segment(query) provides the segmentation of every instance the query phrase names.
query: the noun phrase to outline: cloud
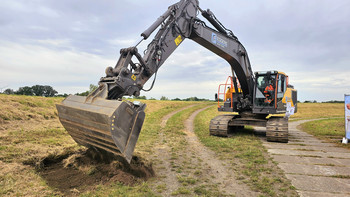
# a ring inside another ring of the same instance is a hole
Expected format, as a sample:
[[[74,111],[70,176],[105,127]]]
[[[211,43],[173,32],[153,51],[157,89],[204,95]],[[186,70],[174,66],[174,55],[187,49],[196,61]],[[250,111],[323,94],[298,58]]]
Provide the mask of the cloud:
[[[11,88],[17,88],[20,86],[40,84],[47,84],[52,86],[61,93],[74,93],[84,91],[88,88],[89,84],[96,84],[101,76],[104,76],[104,69],[109,65],[114,65],[114,60],[104,58],[96,55],[78,51],[58,50],[38,45],[18,44],[10,42],[0,42],[0,52],[1,56],[0,61],[0,74],[1,82],[10,85]],[[60,43],[63,41],[50,41],[48,43]]]
[[[133,46],[141,39],[140,34],[149,26],[172,4],[176,2],[154,0],[146,1],[103,1],[81,0],[74,1],[36,0],[32,1],[20,0],[5,0],[0,5],[0,70],[0,84],[9,84],[13,88],[41,83],[52,85],[61,92],[73,93],[86,90],[90,83],[96,83],[104,73],[105,67],[115,65],[121,48]],[[286,72],[290,77],[290,81],[299,91],[299,100],[342,100],[344,93],[349,93],[350,40],[350,11],[350,2],[346,0],[336,0],[331,2],[326,0],[309,0],[304,2],[284,0],[278,1],[220,1],[200,0],[201,9],[210,8],[224,25],[235,33],[248,51],[253,71],[278,70]],[[169,58],[159,71],[154,90],[146,94],[150,97],[158,97],[162,96],[186,98],[192,96],[211,98],[219,83],[223,83],[231,72],[230,67],[225,61],[193,42],[186,40]],[[141,53],[152,39],[153,34],[148,40],[142,42],[138,48]]]

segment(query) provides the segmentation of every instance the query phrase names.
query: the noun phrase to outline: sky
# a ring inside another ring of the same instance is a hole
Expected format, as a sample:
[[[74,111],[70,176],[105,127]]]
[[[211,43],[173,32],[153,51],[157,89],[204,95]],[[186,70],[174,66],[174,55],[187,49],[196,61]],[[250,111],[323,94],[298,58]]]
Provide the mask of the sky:
[[[140,34],[165,12],[168,6],[177,2],[170,0],[73,0],[1,0],[0,8],[0,91],[9,88],[16,90],[20,87],[36,85],[50,85],[61,94],[82,92],[88,90],[90,84],[97,84],[100,78],[105,76],[105,67],[115,65],[119,57],[119,50],[135,45],[141,38]],[[199,4],[202,9],[210,9],[227,29],[231,29],[245,47],[248,52],[253,71],[279,70],[289,75],[289,81],[298,91],[298,101],[311,100],[323,101],[334,100],[344,100],[344,94],[350,94],[350,1],[346,0],[237,0],[199,0]],[[187,38],[160,68],[154,87],[151,92],[140,92],[148,98],[158,98],[165,96],[171,99],[193,97],[213,99],[219,84],[225,83],[227,76],[232,75],[229,63]],[[139,51],[143,51],[154,35],[139,45]],[[146,89],[151,85],[152,77],[145,85]]]

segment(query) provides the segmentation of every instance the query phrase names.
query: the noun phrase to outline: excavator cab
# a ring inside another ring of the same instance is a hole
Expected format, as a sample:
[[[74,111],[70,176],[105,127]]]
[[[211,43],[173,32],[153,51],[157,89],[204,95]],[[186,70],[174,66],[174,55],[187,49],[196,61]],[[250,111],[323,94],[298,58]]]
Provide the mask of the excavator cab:
[[[255,82],[255,86],[253,106],[253,113],[262,114],[280,114],[284,113],[291,108],[296,112],[297,99],[297,93],[295,89],[294,89],[292,85],[288,84],[288,77],[285,73],[276,71],[270,71],[266,72],[256,72],[255,75],[256,79]]]

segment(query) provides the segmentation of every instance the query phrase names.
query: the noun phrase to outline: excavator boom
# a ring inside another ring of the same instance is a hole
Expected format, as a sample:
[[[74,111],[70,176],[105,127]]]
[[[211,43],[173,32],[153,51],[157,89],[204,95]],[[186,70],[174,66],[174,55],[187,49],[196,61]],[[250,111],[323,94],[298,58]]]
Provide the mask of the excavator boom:
[[[170,6],[149,28],[147,28],[141,35],[144,41],[158,28],[157,32],[142,56],[138,51],[137,46],[121,49],[119,59],[115,67],[107,67],[105,76],[100,79],[98,88],[87,97],[70,96],[57,106],[60,121],[76,142],[84,146],[98,148],[114,154],[122,154],[130,162],[145,116],[144,110],[147,105],[134,103],[122,100],[122,96],[139,96],[141,90],[148,91],[144,89],[144,84],[154,75],[154,81],[158,70],[165,61],[186,38],[191,39],[224,59],[230,64],[233,76],[237,76],[243,93],[237,97],[237,108],[238,112],[252,111],[255,78],[251,68],[247,52],[244,47],[238,40],[231,30],[225,28],[216,18],[210,10],[202,10],[199,6],[198,0],[182,0]],[[215,27],[209,27],[196,16],[200,13]],[[153,80],[150,90],[155,85]]]

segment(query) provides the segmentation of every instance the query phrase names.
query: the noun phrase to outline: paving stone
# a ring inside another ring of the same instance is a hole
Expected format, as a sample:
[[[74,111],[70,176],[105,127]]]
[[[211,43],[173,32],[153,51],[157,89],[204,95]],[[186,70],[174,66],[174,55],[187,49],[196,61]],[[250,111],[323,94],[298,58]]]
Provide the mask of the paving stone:
[[[291,145],[279,143],[267,143],[263,145],[265,146],[265,147],[273,149],[279,149],[298,150],[305,150],[309,151],[332,152],[339,152],[348,153],[349,151],[349,150],[337,147],[319,146],[313,145],[315,146],[305,145],[307,146],[299,145],[295,145],[289,144]]]
[[[286,177],[291,180],[293,185],[299,190],[318,192],[339,193],[344,193],[342,194],[350,193],[350,179],[333,178],[329,177],[309,176],[304,175],[300,175],[286,174]]]
[[[307,164],[312,165],[310,164],[321,165],[326,165],[345,166],[350,167],[350,159],[342,159],[328,158],[324,158],[304,157],[297,156],[281,155],[272,155],[273,158],[276,162],[281,163],[286,163],[303,164]]]
[[[292,145],[299,144],[303,144],[311,146],[316,146],[331,147],[335,147],[335,146],[334,144],[326,143],[322,143],[312,142],[314,143],[308,142],[306,143],[301,141],[297,142],[291,142],[291,140],[288,144]]]
[[[296,150],[278,149],[268,149],[268,152],[272,154],[289,155],[297,155],[313,157],[317,157],[336,158],[349,158],[350,160],[350,153],[334,152],[329,152],[311,151],[302,151]]]
[[[318,165],[297,164],[293,163],[279,163],[278,166],[287,173],[292,174],[300,174],[311,175],[326,176],[330,176],[341,175],[350,176],[350,172],[349,167],[332,166]]]
[[[322,197],[339,196],[350,196],[350,179],[345,178],[337,178],[331,176],[350,176],[350,150],[339,147],[336,147],[334,144],[325,142],[297,129],[297,125],[308,121],[304,120],[303,121],[293,122],[289,123],[289,142],[285,144],[281,143],[275,143],[267,142],[265,137],[261,137],[263,144],[268,150],[268,152],[274,161],[278,162],[278,166],[285,172],[287,178],[291,180],[300,196]],[[259,132],[262,133],[262,128],[259,128]]]
[[[319,192],[303,191],[297,190],[298,194],[302,197],[341,197],[350,196],[350,193],[333,193],[323,192]]]

